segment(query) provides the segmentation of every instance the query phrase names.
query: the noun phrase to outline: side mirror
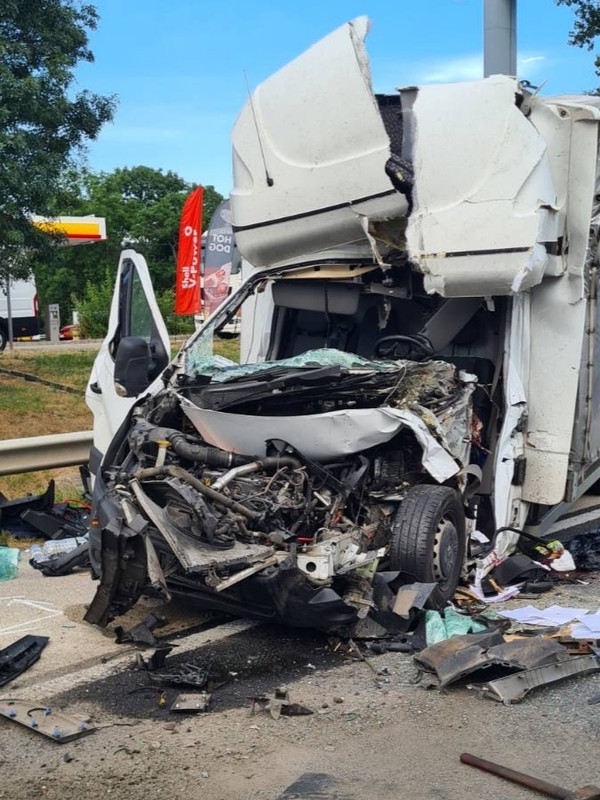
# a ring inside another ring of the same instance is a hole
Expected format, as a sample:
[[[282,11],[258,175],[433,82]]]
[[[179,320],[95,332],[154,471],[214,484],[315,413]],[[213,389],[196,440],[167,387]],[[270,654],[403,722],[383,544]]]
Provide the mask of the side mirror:
[[[115,367],[114,372],[115,390],[118,395],[124,397],[134,397],[140,394],[148,387],[151,382],[149,375],[153,360],[148,342],[143,337],[132,336],[122,338],[119,342],[115,358]]]

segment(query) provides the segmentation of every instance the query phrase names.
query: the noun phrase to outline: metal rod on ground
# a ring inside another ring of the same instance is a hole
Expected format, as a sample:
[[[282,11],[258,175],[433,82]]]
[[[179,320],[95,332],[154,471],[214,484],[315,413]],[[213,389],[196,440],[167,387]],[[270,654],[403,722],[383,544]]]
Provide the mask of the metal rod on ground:
[[[498,776],[517,784],[560,800],[598,800],[600,796],[600,788],[593,786],[586,786],[572,791],[495,763],[491,762],[468,753],[464,753],[459,756],[461,762]]]

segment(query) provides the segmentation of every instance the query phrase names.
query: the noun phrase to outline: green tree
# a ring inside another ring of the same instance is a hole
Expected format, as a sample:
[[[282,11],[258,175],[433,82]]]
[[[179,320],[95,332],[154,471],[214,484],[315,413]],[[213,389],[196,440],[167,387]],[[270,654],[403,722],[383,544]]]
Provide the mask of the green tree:
[[[585,48],[590,51],[594,50],[595,40],[600,34],[600,3],[596,0],[555,0],[556,4],[571,7],[573,8],[575,16],[573,27],[569,34],[569,43],[575,46]],[[600,56],[596,56],[594,61],[596,69],[596,73],[600,76]],[[598,88],[594,93],[600,92]]]
[[[74,91],[74,70],[80,61],[94,61],[88,45],[88,30],[96,28],[98,18],[94,7],[78,0],[3,0],[0,21],[0,195],[0,277],[6,278],[6,273],[24,277],[30,270],[30,260],[16,255],[24,250],[48,246],[50,238],[31,225],[31,214],[47,215],[59,177],[68,165],[77,159],[87,141],[96,138],[103,124],[112,118],[116,99],[84,91]]]
[[[59,302],[63,321],[69,318],[74,296],[82,300],[87,286],[101,283],[107,273],[114,275],[122,248],[131,247],[144,255],[148,263],[155,290],[160,294],[173,289],[180,216],[187,195],[195,187],[173,172],[139,166],[117,169],[110,173],[66,175],[58,188],[53,208],[54,214],[75,215],[95,214],[106,218],[108,240],[88,246],[58,248],[36,260],[34,271],[42,304]],[[203,227],[207,226],[214,211],[223,198],[211,185],[204,188]]]

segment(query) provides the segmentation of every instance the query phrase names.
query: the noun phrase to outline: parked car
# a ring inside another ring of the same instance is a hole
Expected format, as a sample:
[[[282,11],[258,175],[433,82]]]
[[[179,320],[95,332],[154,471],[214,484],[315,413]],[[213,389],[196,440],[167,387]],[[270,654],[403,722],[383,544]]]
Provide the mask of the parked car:
[[[79,325],[75,324],[70,324],[62,327],[59,332],[59,340],[72,340],[75,338],[79,338]]]
[[[94,503],[89,552],[100,586],[85,619],[101,625],[130,608],[142,594],[181,598],[205,608],[340,632],[371,623],[394,629],[399,618],[390,611],[397,586],[418,582],[432,585],[431,604],[440,607],[452,597],[464,568],[469,530],[544,529],[600,476],[600,418],[594,412],[594,387],[600,384],[600,359],[592,358],[597,339],[598,221],[600,206],[595,190],[600,99],[587,96],[545,100],[504,75],[470,83],[410,88],[388,96],[372,95],[363,45],[367,23],[362,18],[339,29],[263,84],[239,116],[233,133],[235,186],[231,196],[232,219],[240,253],[253,266],[248,277],[171,361],[167,332],[157,308],[145,260],[132,250],[122,253],[106,339],[96,361],[86,395],[94,416]],[[241,315],[241,359],[235,364],[214,354],[214,336]]]

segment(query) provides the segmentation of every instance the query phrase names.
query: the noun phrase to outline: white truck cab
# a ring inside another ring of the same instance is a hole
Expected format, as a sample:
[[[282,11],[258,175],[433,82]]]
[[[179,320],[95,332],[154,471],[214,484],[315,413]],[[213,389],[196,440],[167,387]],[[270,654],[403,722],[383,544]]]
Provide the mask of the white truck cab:
[[[86,618],[101,624],[132,605],[143,590],[186,597],[201,606],[329,630],[349,630],[366,619],[378,620],[394,586],[414,582],[436,584],[431,603],[442,605],[452,596],[464,564],[468,529],[534,528],[541,532],[600,477],[600,422],[593,409],[600,387],[598,348],[598,134],[600,99],[592,97],[541,98],[504,75],[467,83],[404,88],[385,96],[372,93],[365,44],[368,22],[362,17],[338,29],[259,86],[239,116],[233,132],[234,174],[231,210],[238,251],[253,267],[248,277],[180,351],[169,367],[164,327],[158,317],[143,259],[133,252],[123,256],[109,334],[87,393],[95,408],[98,461],[92,560],[103,584]],[[239,365],[220,359],[213,352],[213,338],[241,313],[242,329]]]

